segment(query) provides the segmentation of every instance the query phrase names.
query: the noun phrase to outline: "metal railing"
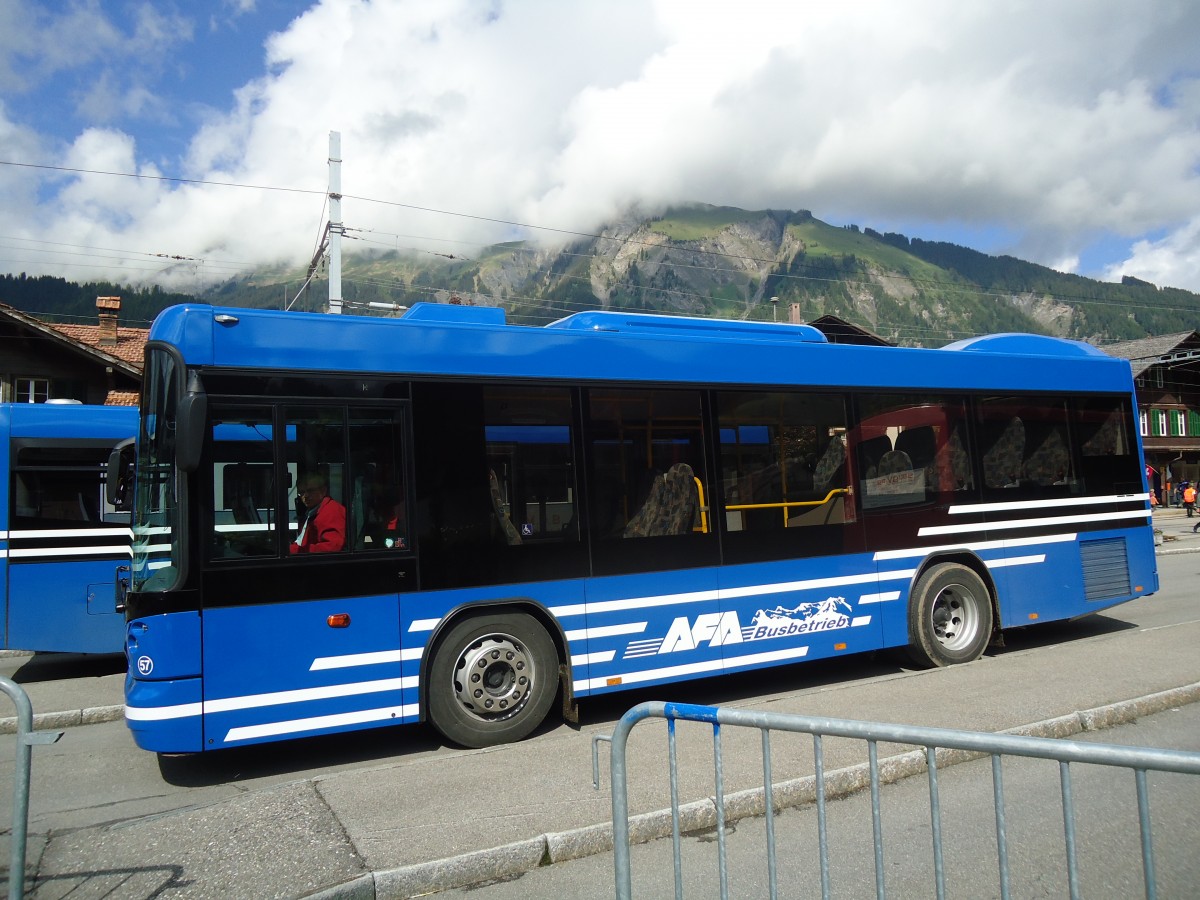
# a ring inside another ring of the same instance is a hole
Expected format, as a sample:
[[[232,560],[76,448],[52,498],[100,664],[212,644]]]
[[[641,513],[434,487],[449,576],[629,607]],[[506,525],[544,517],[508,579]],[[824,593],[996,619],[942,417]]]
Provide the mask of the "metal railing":
[[[1001,759],[1002,755],[1058,761],[1067,875],[1071,898],[1080,897],[1075,807],[1070,766],[1071,762],[1132,769],[1136,786],[1143,880],[1147,899],[1157,895],[1147,771],[1200,775],[1200,753],[934,728],[650,701],[634,707],[622,717],[611,738],[611,770],[615,883],[617,900],[628,900],[632,895],[626,746],[633,726],[651,717],[667,720],[670,790],[676,897],[682,897],[681,837],[676,722],[682,720],[712,724],[714,757],[716,837],[721,898],[729,897],[726,836],[726,792],[722,758],[722,727],[729,726],[758,729],[761,733],[763,780],[761,809],[764,816],[769,897],[779,896],[770,732],[809,733],[813,738],[813,757],[822,898],[830,897],[830,867],[825,796],[842,796],[869,786],[877,898],[886,896],[878,746],[881,741],[925,748],[907,755],[910,766],[891,766],[888,781],[923,771],[927,772],[934,876],[938,900],[946,896],[937,767],[989,756],[991,760],[1000,895],[1007,900],[1011,891]],[[823,737],[860,739],[867,743],[868,761],[831,791],[826,783]]]
[[[32,745],[56,743],[62,736],[63,731],[33,731],[32,703],[24,689],[8,677],[0,675],[0,690],[13,700],[17,712],[16,759],[13,776],[13,818],[9,873],[8,900],[18,900],[24,895],[25,862],[27,838],[31,757]]]

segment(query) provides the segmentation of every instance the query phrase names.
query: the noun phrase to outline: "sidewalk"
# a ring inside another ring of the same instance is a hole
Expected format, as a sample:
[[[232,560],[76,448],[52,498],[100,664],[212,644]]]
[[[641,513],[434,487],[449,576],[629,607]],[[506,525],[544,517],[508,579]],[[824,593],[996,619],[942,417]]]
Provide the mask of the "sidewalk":
[[[1200,525],[1200,512],[1189,518],[1184,509],[1177,507],[1158,507],[1153,510],[1153,523],[1155,531],[1161,536],[1161,544],[1156,535],[1156,552],[1160,554],[1187,552],[1200,552],[1200,533],[1193,532],[1193,527]]]

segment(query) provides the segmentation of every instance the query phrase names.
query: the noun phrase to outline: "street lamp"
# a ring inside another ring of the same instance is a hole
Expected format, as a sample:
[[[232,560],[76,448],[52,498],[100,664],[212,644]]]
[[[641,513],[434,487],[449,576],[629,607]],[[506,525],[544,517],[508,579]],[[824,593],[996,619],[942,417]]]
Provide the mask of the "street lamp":
[[[773,322],[777,322],[777,311],[779,299],[778,296],[773,296],[769,299],[772,305],[773,317]]]

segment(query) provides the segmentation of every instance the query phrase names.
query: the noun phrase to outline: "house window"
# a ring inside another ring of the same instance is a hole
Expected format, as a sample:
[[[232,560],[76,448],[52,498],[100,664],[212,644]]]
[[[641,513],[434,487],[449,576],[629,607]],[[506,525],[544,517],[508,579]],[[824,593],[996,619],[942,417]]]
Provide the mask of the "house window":
[[[1149,435],[1149,430],[1148,413],[1144,409],[1139,412],[1139,430],[1140,436],[1145,437]]]
[[[1172,428],[1172,436],[1186,436],[1187,432],[1186,427],[1186,412],[1183,410],[1171,410]]]
[[[14,401],[25,403],[44,403],[49,399],[50,383],[48,379],[32,378],[15,378],[15,392]]]
[[[1168,436],[1168,431],[1167,414],[1165,410],[1155,410],[1155,436]]]

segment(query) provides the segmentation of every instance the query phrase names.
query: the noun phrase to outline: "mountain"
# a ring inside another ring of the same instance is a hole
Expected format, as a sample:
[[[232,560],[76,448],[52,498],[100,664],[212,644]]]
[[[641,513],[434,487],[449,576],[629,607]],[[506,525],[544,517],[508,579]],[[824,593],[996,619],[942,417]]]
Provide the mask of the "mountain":
[[[1067,274],[1008,256],[990,256],[965,247],[851,226],[833,227],[805,211],[756,210],[689,204],[650,218],[631,215],[593,235],[579,235],[565,246],[551,248],[531,242],[500,243],[474,253],[390,252],[343,257],[342,294],[350,313],[376,303],[376,314],[424,300],[505,307],[510,322],[538,326],[576,311],[600,308],[763,320],[788,320],[794,306],[803,321],[831,313],[900,344],[935,346],[970,335],[1008,331],[1044,333],[1101,343],[1195,329],[1200,309],[1200,295],[1128,278],[1119,285]],[[302,293],[303,271],[259,271],[205,292],[198,299],[222,305],[321,310],[328,297],[327,273],[319,273]],[[139,304],[167,297],[139,296]],[[0,301],[27,308],[1,294]]]
[[[506,307],[510,321],[537,326],[583,309],[632,310],[719,317],[786,320],[794,303],[804,321],[831,313],[899,343],[935,346],[966,336],[1005,331],[1044,333],[1101,343],[1193,329],[1200,314],[1200,295],[1128,278],[1119,285],[1063,273],[1009,256],[991,256],[960,246],[860,228],[830,226],[806,211],[757,210],[691,205],[651,218],[629,218],[555,250],[530,243],[499,244],[466,258],[447,254],[387,253],[343,259],[342,295],[348,305],[374,303],[407,305],[424,299]],[[277,306],[280,296],[279,280],[254,276],[209,295],[214,302]],[[322,309],[328,284],[317,281],[297,307]]]

